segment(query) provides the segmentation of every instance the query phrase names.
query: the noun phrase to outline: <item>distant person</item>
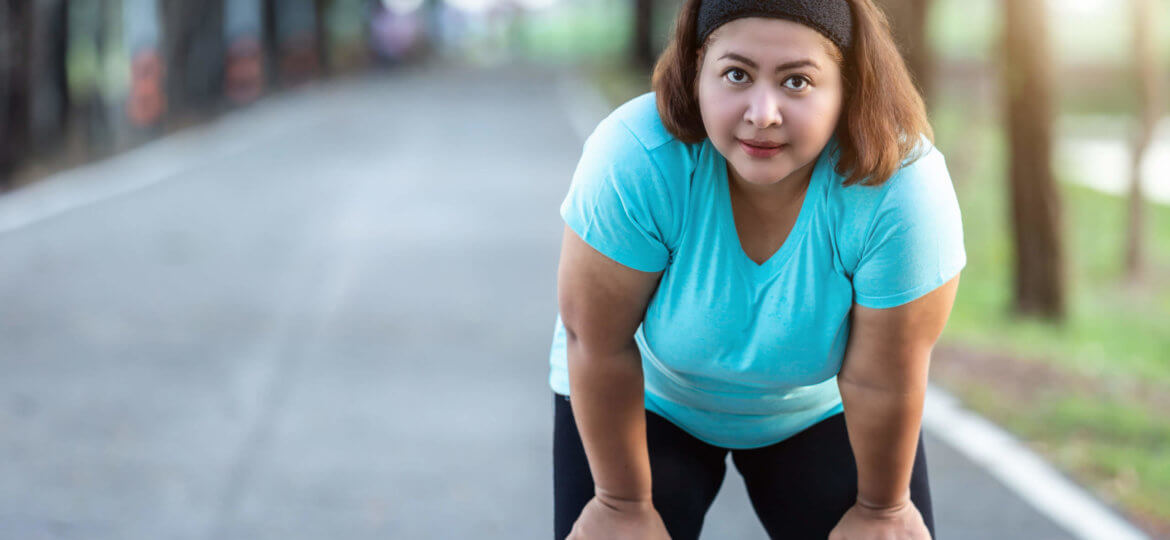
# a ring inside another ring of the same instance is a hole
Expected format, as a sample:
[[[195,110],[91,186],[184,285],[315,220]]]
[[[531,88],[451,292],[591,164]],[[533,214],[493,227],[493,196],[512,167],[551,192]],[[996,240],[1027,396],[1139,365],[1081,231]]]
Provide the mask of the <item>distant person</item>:
[[[871,0],[688,0],[679,13],[672,40],[655,67],[651,92],[626,102],[600,123],[586,142],[560,213],[566,222],[558,278],[559,312],[551,355],[550,386],[555,393],[554,476],[556,537],[577,539],[696,539],[724,477],[727,453],[744,480],[755,512],[773,539],[929,539],[934,529],[921,422],[930,353],[949,316],[966,259],[960,211],[943,156],[934,148],[925,108],[891,36],[886,19]]]

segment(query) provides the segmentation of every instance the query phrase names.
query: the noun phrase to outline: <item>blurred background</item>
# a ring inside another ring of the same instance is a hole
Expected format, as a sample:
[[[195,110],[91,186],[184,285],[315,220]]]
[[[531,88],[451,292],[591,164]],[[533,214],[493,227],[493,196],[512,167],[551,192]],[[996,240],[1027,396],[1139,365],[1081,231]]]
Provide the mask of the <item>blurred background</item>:
[[[546,361],[555,315],[555,269],[561,226],[557,212],[584,137],[607,111],[649,89],[649,72],[673,24],[680,0],[0,0],[0,373],[0,538],[545,537],[551,529],[551,416]],[[954,312],[933,357],[931,382],[1004,429],[1106,507],[1149,537],[1170,538],[1170,123],[1170,0],[880,0],[924,95],[963,210],[968,258]],[[954,538],[1090,538],[1040,511],[1028,516],[996,480],[976,495],[978,465],[931,440],[939,530]],[[726,489],[708,521],[711,538],[760,536],[742,496]]]

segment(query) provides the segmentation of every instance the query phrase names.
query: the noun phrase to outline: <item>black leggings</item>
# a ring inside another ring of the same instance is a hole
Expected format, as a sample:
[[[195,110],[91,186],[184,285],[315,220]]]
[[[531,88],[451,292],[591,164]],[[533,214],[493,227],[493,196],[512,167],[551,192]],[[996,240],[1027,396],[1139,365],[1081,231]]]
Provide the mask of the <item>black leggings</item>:
[[[833,416],[783,441],[766,447],[742,450],[712,446],[692,436],[659,415],[646,410],[647,440],[651,464],[653,502],[673,540],[697,539],[706,513],[715,498],[725,475],[726,454],[730,451],[736,468],[742,476],[755,512],[771,538],[823,540],[855,501],[857,494],[857,471],[842,412]],[[556,539],[565,539],[582,509],[594,494],[593,481],[568,398],[554,393],[555,409],[554,442],[554,494]],[[925,454],[920,433],[910,486],[911,500],[921,513],[933,538],[934,528]]]

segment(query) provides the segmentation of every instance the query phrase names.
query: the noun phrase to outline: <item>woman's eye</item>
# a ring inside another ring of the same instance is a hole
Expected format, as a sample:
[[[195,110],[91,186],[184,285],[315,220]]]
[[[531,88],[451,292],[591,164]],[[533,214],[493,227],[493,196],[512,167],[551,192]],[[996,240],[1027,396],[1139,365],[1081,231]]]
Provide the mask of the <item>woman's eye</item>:
[[[737,68],[733,68],[725,72],[725,77],[733,83],[737,84],[741,84],[746,83],[749,79],[748,75],[742,70]]]
[[[784,86],[794,90],[804,90],[810,83],[806,77],[802,76],[794,76],[787,78],[784,82]]]

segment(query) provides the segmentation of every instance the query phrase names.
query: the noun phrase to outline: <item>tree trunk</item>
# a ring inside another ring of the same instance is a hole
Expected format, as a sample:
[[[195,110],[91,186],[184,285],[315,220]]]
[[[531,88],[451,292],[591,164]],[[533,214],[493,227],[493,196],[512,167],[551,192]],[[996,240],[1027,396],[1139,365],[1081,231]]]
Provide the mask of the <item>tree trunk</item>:
[[[277,5],[276,0],[261,0],[261,39],[265,71],[265,86],[271,88],[278,86],[282,83],[279,70],[280,54],[279,37],[277,33]]]
[[[319,75],[321,59],[318,54],[318,32],[315,0],[282,0],[272,3],[274,28],[277,42],[278,69],[282,86],[294,86],[305,82]]]
[[[224,94],[233,105],[240,105],[252,102],[261,95],[265,87],[265,44],[263,26],[263,7],[260,0],[233,0],[224,3],[224,41],[227,49],[224,70]]]
[[[168,101],[172,112],[205,112],[213,109],[219,104],[223,86],[223,65],[226,51],[223,35],[223,2],[191,2],[180,0],[162,0],[160,4],[163,24],[162,39],[165,51]]]
[[[314,16],[314,44],[319,65],[320,75],[328,77],[334,67],[331,62],[332,44],[328,22],[328,16],[333,4],[332,0],[314,0],[313,4]]]
[[[888,16],[894,36],[923,97],[929,105],[933,90],[933,53],[928,40],[928,21],[932,0],[880,0],[880,5]]]
[[[1145,236],[1141,164],[1151,141],[1157,121],[1161,113],[1159,105],[1162,93],[1160,88],[1155,45],[1153,37],[1157,22],[1156,13],[1151,0],[1132,0],[1132,14],[1134,41],[1134,65],[1138,92],[1137,131],[1132,151],[1132,172],[1129,197],[1129,211],[1126,242],[1125,267],[1126,280],[1132,283],[1140,281],[1145,271],[1144,236]]]
[[[0,189],[7,187],[9,176],[19,165],[28,148],[30,120],[29,112],[31,80],[30,47],[32,43],[33,7],[27,0],[0,0]]]
[[[35,8],[32,35],[32,49],[28,52],[33,69],[30,75],[30,118],[29,122],[31,153],[41,155],[57,148],[64,139],[66,116],[69,106],[65,58],[67,42],[67,21],[64,0],[40,0],[32,3]]]
[[[1065,268],[1061,243],[1061,208],[1052,168],[1052,143],[1053,103],[1047,25],[1044,0],[1002,0],[1004,28],[1003,33],[1002,61],[1010,177],[1011,209],[1015,243],[1015,311],[1020,314],[1035,315],[1058,321],[1065,316]]]
[[[634,0],[634,12],[631,44],[632,62],[636,68],[648,70],[653,67],[656,56],[653,35],[653,18],[655,7],[655,0]]]

